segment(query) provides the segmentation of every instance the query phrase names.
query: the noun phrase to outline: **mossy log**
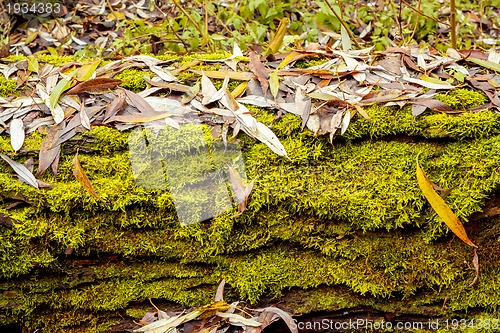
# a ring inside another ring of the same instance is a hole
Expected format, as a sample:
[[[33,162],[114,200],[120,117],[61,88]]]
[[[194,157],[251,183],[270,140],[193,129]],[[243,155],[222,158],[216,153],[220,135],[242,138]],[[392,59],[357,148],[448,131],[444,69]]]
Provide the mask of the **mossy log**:
[[[284,145],[291,159],[276,156],[267,146],[241,134],[225,146],[220,138],[214,138],[212,128],[198,124],[183,125],[180,130],[167,128],[157,133],[140,129],[124,132],[98,126],[64,144],[57,176],[47,172],[40,179],[55,186],[39,190],[19,181],[8,164],[0,160],[0,326],[21,327],[24,332],[96,332],[119,331],[151,309],[149,298],[157,304],[181,307],[199,306],[211,302],[219,281],[226,279],[226,299],[244,300],[256,307],[276,303],[292,313],[350,318],[373,316],[383,318],[498,318],[500,275],[500,220],[496,216],[495,194],[500,186],[500,115],[490,111],[454,115],[426,113],[414,119],[409,109],[371,107],[366,110],[372,119],[354,118],[346,133],[331,143],[327,137],[315,137],[309,130],[301,130],[301,120],[289,114],[278,119],[268,111],[254,109],[256,118],[272,128]],[[480,278],[474,286],[468,287],[475,275],[472,249],[454,236],[429,206],[418,187],[415,174],[417,157],[431,180],[449,192],[445,200],[463,222],[471,240],[479,246]],[[227,163],[255,184],[245,212],[238,217],[228,179]],[[32,157],[37,162],[43,134],[33,133],[19,153],[12,153],[7,135],[0,136],[0,150],[21,163]],[[72,160],[78,148],[81,164],[102,201],[90,195],[74,178]]]

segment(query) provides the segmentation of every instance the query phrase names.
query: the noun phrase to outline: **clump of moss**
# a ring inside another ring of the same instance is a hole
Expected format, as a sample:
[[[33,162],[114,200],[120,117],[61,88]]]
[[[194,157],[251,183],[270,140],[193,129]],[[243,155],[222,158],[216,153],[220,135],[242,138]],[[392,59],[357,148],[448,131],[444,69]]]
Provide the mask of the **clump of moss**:
[[[122,80],[121,87],[137,92],[141,91],[147,88],[147,84],[143,77],[151,78],[152,74],[150,72],[146,72],[141,70],[129,68],[121,72],[114,76],[115,80],[116,79]]]
[[[306,59],[300,60],[295,63],[294,67],[297,68],[307,68],[324,64],[326,61],[330,60],[330,59],[319,56],[314,56]]]
[[[448,105],[457,110],[465,110],[483,105],[487,102],[487,98],[484,93],[468,89],[460,88],[451,90],[444,94],[438,94],[434,97],[438,100]]]
[[[15,93],[17,86],[16,80],[12,79],[7,79],[2,75],[0,75],[0,97],[8,97]]]
[[[37,54],[38,61],[42,63],[47,63],[52,64],[55,66],[60,66],[70,62],[78,61],[79,59],[78,57],[72,56],[62,56],[58,55],[56,56],[48,54],[39,54],[38,56]]]

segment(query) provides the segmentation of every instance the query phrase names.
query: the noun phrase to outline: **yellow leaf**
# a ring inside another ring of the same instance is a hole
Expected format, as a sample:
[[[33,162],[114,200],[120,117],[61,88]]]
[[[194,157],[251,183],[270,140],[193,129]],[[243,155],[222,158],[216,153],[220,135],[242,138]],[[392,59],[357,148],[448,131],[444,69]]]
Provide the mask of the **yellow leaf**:
[[[241,83],[231,92],[231,95],[235,98],[239,97],[240,96],[243,94],[248,84],[249,83],[245,81]]]
[[[356,110],[356,111],[360,113],[362,117],[368,120],[370,119],[369,115],[366,112],[361,106],[355,104],[354,106]]]
[[[278,71],[276,70],[274,70],[271,74],[269,78],[269,86],[271,93],[275,99],[279,91],[279,84]]]
[[[281,46],[282,46],[283,40],[284,37],[286,33],[286,29],[289,22],[289,18],[284,18],[280,23],[277,30],[266,51],[264,55],[267,56],[271,54],[277,53]]]
[[[125,19],[125,17],[124,13],[115,11],[115,12],[108,14],[106,17],[107,20],[115,21],[116,20],[121,20]]]
[[[473,247],[477,247],[468,237],[466,232],[461,222],[451,209],[432,187],[432,184],[429,178],[425,175],[424,171],[417,162],[417,167],[416,172],[418,184],[424,195],[434,210],[454,234],[458,236],[463,242]]]
[[[298,56],[300,56],[300,53],[295,51],[292,51],[284,58],[278,66],[277,69],[282,69],[293,61],[297,59]]]
[[[39,69],[39,64],[36,57],[33,55],[29,55],[28,57],[27,55],[28,65],[28,70],[32,72],[38,73]]]
[[[34,32],[33,32],[28,35],[24,42],[25,44],[26,45],[30,44],[38,35],[38,31]]]
[[[81,165],[78,158],[78,150],[73,160],[73,173],[75,177],[78,181],[84,188],[87,192],[97,199],[102,200],[100,196],[96,193],[91,183]]]
[[[52,109],[55,108],[62,93],[70,88],[71,84],[71,81],[66,79],[61,79],[57,84],[52,92],[51,91],[50,98],[50,106]],[[74,70],[69,74],[70,77],[74,77],[77,73],[77,72],[78,71]]]
[[[76,77],[78,81],[85,81],[91,78],[101,61],[102,60],[97,60],[92,62],[82,65],[78,70]]]

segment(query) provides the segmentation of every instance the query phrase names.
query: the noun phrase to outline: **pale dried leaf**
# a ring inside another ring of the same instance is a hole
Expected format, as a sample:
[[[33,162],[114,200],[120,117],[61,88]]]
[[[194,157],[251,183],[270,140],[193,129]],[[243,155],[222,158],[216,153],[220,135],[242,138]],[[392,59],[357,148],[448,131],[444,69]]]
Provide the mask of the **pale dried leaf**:
[[[262,325],[261,323],[253,319],[249,319],[237,314],[231,313],[220,312],[216,312],[216,316],[223,318],[227,318],[231,324],[239,326],[243,326],[258,327]]]
[[[218,286],[216,294],[214,300],[215,302],[224,301],[223,296],[224,289],[225,283],[225,279],[223,279]]]
[[[37,180],[33,174],[22,164],[12,160],[7,155],[1,154],[0,153],[0,157],[9,164],[18,176],[27,183],[32,186],[36,188],[40,188],[39,187]]]
[[[216,88],[209,78],[209,77],[205,75],[205,72],[202,72],[201,85],[201,89],[203,98],[202,100],[202,104],[205,105],[209,104],[212,97],[214,95],[218,92]]]
[[[22,119],[16,118],[17,119],[13,119],[10,123],[10,140],[12,148],[17,152],[23,145],[25,137],[25,133],[24,126]]]
[[[343,118],[341,129],[341,135],[343,135],[347,129],[349,125],[351,117],[351,114],[349,110],[347,110]]]
[[[164,81],[168,82],[172,82],[177,80],[177,79],[174,75],[169,72],[158,66],[154,66],[154,65],[149,67],[152,72],[153,72]]]

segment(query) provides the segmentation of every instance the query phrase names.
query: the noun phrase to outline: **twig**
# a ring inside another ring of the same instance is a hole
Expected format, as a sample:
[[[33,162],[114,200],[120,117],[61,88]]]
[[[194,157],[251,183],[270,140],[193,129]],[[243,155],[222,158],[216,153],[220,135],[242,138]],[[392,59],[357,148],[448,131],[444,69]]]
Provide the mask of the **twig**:
[[[208,45],[209,41],[208,30],[208,0],[205,0],[204,5],[204,16],[205,20],[204,24],[205,32],[204,39],[205,39],[204,43]]]
[[[343,19],[343,18],[339,16],[339,14],[335,11],[333,7],[329,2],[328,0],[325,0],[325,2],[330,9],[341,24],[346,30],[349,35],[349,36],[354,43],[355,43],[356,47],[361,48],[354,35]]]
[[[424,13],[419,9],[420,7],[421,2],[419,0],[418,7],[418,8],[413,7],[413,6],[404,0],[401,1],[411,9],[421,15],[435,22],[443,24],[448,26],[451,25],[445,22],[442,22],[435,18],[428,15]]]
[[[417,14],[415,22],[414,28],[410,37],[409,39],[410,43],[411,41],[414,37],[416,33],[419,24],[419,20],[421,13],[420,8],[421,4],[421,0],[418,0],[417,8],[414,9],[414,10]],[[409,7],[413,9],[411,6]]]
[[[222,20],[218,17],[214,11],[213,11],[208,7],[207,6],[208,13],[213,16],[226,31],[231,34],[232,32]],[[197,6],[201,6],[200,2],[198,0],[194,0]],[[237,39],[239,40],[238,37]]]
[[[402,1],[399,2],[398,19],[398,24],[400,32],[401,39],[404,40],[403,36],[402,19]]]
[[[456,11],[455,0],[450,0],[450,33],[452,48],[456,50],[457,48],[456,23]]]
[[[178,0],[173,0],[174,5],[188,18],[205,40],[209,40],[209,39],[208,35],[205,34],[199,25],[185,10],[182,6],[181,7],[177,1]],[[208,44],[207,44],[211,52],[215,52],[213,48],[209,42]]]

